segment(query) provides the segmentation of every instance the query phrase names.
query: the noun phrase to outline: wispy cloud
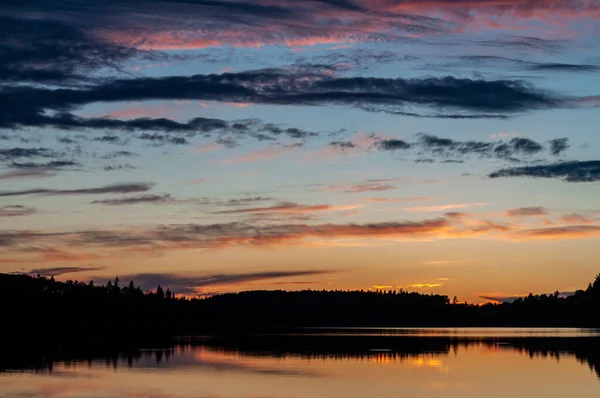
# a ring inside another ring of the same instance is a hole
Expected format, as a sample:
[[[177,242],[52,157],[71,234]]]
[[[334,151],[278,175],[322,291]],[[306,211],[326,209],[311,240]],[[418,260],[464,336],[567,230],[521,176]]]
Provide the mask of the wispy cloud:
[[[240,273],[218,273],[214,274],[174,273],[143,273],[123,276],[122,280],[135,280],[142,288],[151,289],[159,285],[181,294],[194,294],[200,292],[202,288],[210,286],[227,286],[238,285],[250,282],[257,282],[301,276],[311,276],[327,274],[334,272],[330,270],[280,270],[276,271],[271,271]]]
[[[112,206],[137,205],[138,204],[166,204],[180,202],[174,198],[169,194],[162,194],[160,195],[144,195],[111,199],[97,200],[90,203],[95,204],[100,204]]]
[[[322,205],[301,205],[289,202],[284,202],[274,206],[264,207],[245,208],[219,211],[215,214],[223,214],[256,213],[265,213],[288,214],[308,213],[332,211],[346,211],[364,207],[361,205],[344,205],[340,206]]]
[[[253,162],[273,159],[295,151],[301,148],[303,144],[298,143],[294,144],[277,146],[272,146],[254,151],[237,157],[222,160],[221,163],[227,164],[231,164],[245,162]]]
[[[374,203],[402,203],[413,202],[430,201],[436,199],[431,197],[417,197],[397,198],[372,197],[374,198],[365,198],[361,200]]]
[[[559,179],[567,182],[576,183],[600,181],[600,161],[596,160],[588,161],[574,161],[562,162],[551,164],[545,164],[501,169],[490,174],[489,178],[525,177],[538,178],[550,178]]]
[[[101,271],[106,269],[106,267],[56,267],[54,268],[48,268],[32,269],[26,272],[31,275],[39,275],[48,277],[53,276],[59,276],[67,274],[87,272],[94,271]]]
[[[544,216],[548,214],[545,208],[541,207],[524,207],[520,208],[510,209],[505,213],[510,217],[515,217],[540,216]]]
[[[463,204],[450,204],[444,205],[432,206],[412,207],[404,208],[405,211],[410,212],[416,212],[418,213],[423,212],[444,212],[450,210],[461,209],[473,207],[481,207],[489,205],[489,203],[467,203]]]
[[[11,180],[29,178],[51,177],[55,175],[47,170],[43,169],[26,169],[20,170],[11,171],[4,173],[0,173],[0,180]]]
[[[117,184],[94,188],[70,189],[50,189],[40,188],[17,191],[0,191],[0,197],[6,197],[30,195],[58,196],[77,195],[93,195],[113,193],[122,193],[145,192],[152,189],[153,184],[145,183],[132,183],[128,184]]]
[[[0,218],[5,217],[14,217],[27,216],[32,215],[38,212],[36,208],[19,205],[5,205],[0,207]]]

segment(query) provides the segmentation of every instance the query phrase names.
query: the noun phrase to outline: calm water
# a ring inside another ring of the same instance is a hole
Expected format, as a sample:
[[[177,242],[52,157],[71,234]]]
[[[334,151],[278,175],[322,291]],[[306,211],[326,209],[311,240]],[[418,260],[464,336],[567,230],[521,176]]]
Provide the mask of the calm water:
[[[159,344],[148,346],[117,348],[98,343],[52,350],[4,350],[0,362],[0,397],[188,398],[225,397],[273,398],[406,396],[411,397],[600,397],[600,339],[598,331],[566,329],[314,329],[284,336],[267,335],[216,337],[200,337],[182,340],[177,344]]]

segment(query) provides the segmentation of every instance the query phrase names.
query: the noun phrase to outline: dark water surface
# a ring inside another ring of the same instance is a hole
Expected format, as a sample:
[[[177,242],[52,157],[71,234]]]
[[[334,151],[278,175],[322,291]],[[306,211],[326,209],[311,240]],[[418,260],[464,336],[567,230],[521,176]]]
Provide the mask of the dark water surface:
[[[0,355],[0,398],[42,397],[123,398],[212,398],[245,397],[258,398],[341,397],[347,398],[388,396],[401,397],[600,397],[600,331],[587,329],[475,328],[468,329],[436,328],[431,329],[357,328],[331,329],[298,329],[285,335],[265,334],[191,337],[165,342],[141,342],[118,345],[99,341],[57,347],[5,346]]]

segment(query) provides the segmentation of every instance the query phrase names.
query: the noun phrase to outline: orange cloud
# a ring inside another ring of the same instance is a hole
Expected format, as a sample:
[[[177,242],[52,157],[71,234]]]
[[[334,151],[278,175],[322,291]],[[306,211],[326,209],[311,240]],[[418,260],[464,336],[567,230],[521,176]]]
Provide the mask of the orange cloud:
[[[417,284],[412,284],[408,285],[409,288],[418,289],[425,289],[439,287],[444,285],[440,283],[419,283]]]

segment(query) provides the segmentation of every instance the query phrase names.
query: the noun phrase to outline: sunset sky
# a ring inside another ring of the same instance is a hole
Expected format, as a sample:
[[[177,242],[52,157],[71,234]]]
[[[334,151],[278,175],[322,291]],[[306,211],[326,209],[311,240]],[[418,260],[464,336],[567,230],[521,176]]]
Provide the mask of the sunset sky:
[[[0,13],[0,272],[21,272],[104,283],[118,275],[123,281],[135,280],[148,290],[160,285],[189,296],[259,289],[395,289],[444,294],[471,302],[508,299],[529,293],[571,292],[588,284],[600,270],[600,24],[600,0],[94,0],[3,0]]]

